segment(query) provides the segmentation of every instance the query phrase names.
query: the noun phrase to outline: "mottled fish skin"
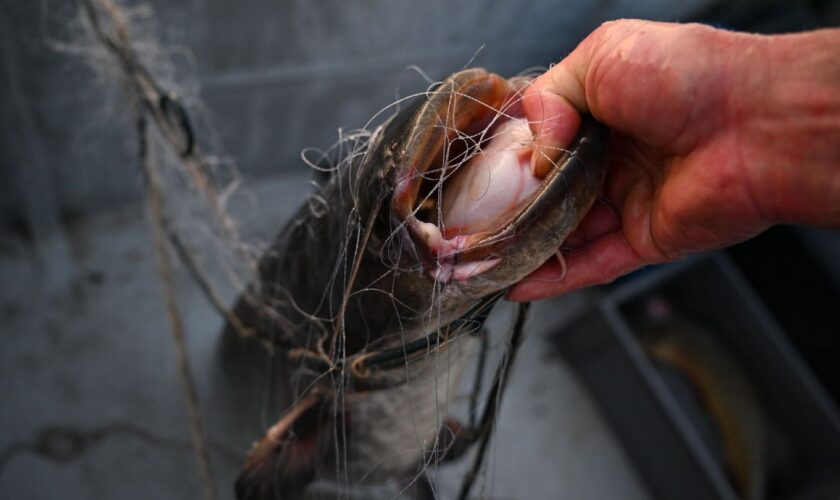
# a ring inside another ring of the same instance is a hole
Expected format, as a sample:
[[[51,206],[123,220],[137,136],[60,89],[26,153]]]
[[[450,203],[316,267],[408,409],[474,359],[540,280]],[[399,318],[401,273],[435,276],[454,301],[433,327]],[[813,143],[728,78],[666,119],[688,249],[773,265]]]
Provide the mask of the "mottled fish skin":
[[[645,349],[653,359],[674,367],[685,376],[705,409],[713,420],[719,433],[723,451],[724,466],[740,497],[746,500],[759,500],[765,498],[768,461],[768,417],[753,385],[741,365],[720,343],[712,333],[681,317],[675,316],[646,330],[642,337]]]
[[[441,106],[452,106],[454,95],[468,94],[468,99],[456,102],[470,118],[469,102],[482,101],[487,106],[500,106],[499,94],[513,91],[506,81],[479,68],[456,73],[427,95],[399,113],[373,135],[364,154],[337,172],[292,218],[260,261],[258,282],[237,303],[234,312],[248,329],[284,349],[294,348],[333,353],[340,357],[373,349],[398,346],[422,338],[455,321],[481,301],[515,283],[546,261],[579,223],[597,197],[606,173],[607,129],[585,116],[577,139],[569,148],[570,152],[546,178],[545,189],[514,219],[484,240],[500,264],[475,277],[441,284],[429,271],[428,254],[409,229],[394,195],[408,168],[432,161],[427,155],[436,155],[434,130]],[[433,443],[474,337],[463,336],[434,350],[430,356],[392,371],[400,378],[393,387],[359,393],[348,378],[339,392],[334,391],[335,378],[301,370],[287,388],[294,394],[317,379],[323,395],[317,404],[332,409],[314,425],[321,427],[317,442],[306,444],[308,469],[286,463],[294,459],[295,433],[286,428],[270,433],[251,452],[261,460],[249,460],[236,488],[239,499],[290,498],[312,478],[329,478],[350,483],[381,481],[416,469],[416,465]],[[298,470],[294,479],[278,472],[287,469]],[[271,479],[273,485],[253,485]]]

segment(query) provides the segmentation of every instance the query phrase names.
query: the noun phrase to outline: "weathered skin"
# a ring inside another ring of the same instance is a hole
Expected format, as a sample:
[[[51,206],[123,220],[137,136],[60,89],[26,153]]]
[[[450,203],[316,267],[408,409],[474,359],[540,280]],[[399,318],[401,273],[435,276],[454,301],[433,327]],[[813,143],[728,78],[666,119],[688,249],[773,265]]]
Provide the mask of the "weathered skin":
[[[455,130],[472,135],[521,114],[518,102],[524,80],[506,80],[478,68],[456,73],[414,105],[398,114],[371,138],[365,153],[339,172],[295,215],[260,262],[260,282],[238,302],[235,312],[247,327],[286,350],[299,368],[289,386],[296,394],[315,380],[314,388],[278,423],[254,449],[237,484],[238,498],[291,498],[313,478],[324,477],[350,482],[374,482],[414,471],[424,452],[431,449],[462,364],[467,334],[422,352],[432,354],[408,364],[401,358],[395,369],[364,367],[351,363],[362,353],[401,346],[437,332],[452,334],[456,328],[446,328],[488,297],[512,285],[550,258],[591,207],[605,177],[606,130],[591,119],[584,119],[577,141],[569,147],[571,154],[553,154],[559,164],[545,176],[539,189],[496,224],[482,226],[484,230],[446,241],[429,235],[428,229],[435,220],[421,220],[423,207],[436,204],[434,182],[426,179],[447,167],[440,152],[452,142]]]

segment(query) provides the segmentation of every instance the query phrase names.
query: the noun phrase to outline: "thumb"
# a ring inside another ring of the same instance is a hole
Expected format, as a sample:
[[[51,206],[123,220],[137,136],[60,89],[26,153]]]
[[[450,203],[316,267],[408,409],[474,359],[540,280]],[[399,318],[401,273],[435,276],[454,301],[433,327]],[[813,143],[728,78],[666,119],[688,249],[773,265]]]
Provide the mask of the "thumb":
[[[529,122],[534,139],[534,150],[531,160],[531,170],[533,174],[543,177],[562,154],[562,149],[573,141],[580,123],[579,112],[589,112],[584,84],[590,61],[589,54],[596,31],[586,39],[570,54],[562,61],[534,80],[523,96],[523,107],[526,118]]]

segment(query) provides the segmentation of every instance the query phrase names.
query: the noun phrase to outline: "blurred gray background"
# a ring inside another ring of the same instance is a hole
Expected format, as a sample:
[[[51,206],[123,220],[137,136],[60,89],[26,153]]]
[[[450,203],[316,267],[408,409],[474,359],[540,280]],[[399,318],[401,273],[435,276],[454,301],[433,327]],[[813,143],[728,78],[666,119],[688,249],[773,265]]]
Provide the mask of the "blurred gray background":
[[[178,68],[177,83],[198,86],[202,100],[227,152],[237,159],[244,174],[272,175],[303,168],[298,156],[304,146],[326,147],[335,140],[337,127],[358,128],[396,96],[424,89],[428,83],[405,69],[415,64],[435,81],[471,63],[510,76],[533,66],[546,66],[562,57],[601,21],[625,16],[680,21],[702,8],[709,0],[668,1],[474,1],[453,6],[450,2],[329,1],[323,2],[254,0],[246,3],[215,0],[128,2],[151,7],[151,23],[139,18],[138,26],[152,25],[154,31],[143,35],[157,41]],[[138,199],[139,185],[134,169],[133,132],[114,82],[90,69],[81,58],[55,48],[71,42],[91,43],[79,35],[79,15],[74,1],[2,1],[2,79],[0,137],[0,219],[6,225],[36,224],[49,216],[41,206],[47,197],[61,218],[82,216]]]
[[[197,498],[201,492],[189,444],[185,408],[177,377],[144,208],[130,103],[106,64],[89,64],[91,44],[74,1],[0,1],[0,331],[0,498]],[[424,89],[429,84],[410,66],[416,66],[435,81],[469,64],[507,75],[558,61],[600,22],[625,16],[684,22],[715,6],[709,0],[608,0],[429,2],[357,1],[291,1],[157,0],[147,3],[125,2],[137,17],[138,38],[153,70],[201,114],[200,137],[213,151],[234,157],[260,211],[243,230],[247,237],[270,237],[306,195],[309,172],[299,157],[304,146],[327,147],[337,139],[337,128],[357,128],[397,97]],[[504,404],[494,457],[481,490],[484,498],[649,498],[648,493],[586,393],[546,344],[548,328],[587,299],[576,295],[543,307],[544,327],[535,328]],[[178,268],[178,293],[187,326],[189,348],[204,413],[218,490],[226,498],[245,450],[275,416],[265,414],[263,379],[244,376],[234,381],[215,355],[220,322],[184,272]],[[457,474],[439,478],[454,491]]]

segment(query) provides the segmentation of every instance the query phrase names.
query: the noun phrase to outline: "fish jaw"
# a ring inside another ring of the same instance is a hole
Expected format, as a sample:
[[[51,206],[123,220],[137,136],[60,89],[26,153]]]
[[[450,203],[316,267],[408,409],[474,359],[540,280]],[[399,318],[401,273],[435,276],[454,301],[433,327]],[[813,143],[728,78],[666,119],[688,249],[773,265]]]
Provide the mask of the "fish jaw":
[[[434,255],[434,267],[429,269],[429,273],[436,282],[447,283],[452,280],[459,281],[465,281],[492,268],[502,260],[500,259],[487,259],[481,261],[460,263],[456,260],[460,253],[467,248],[468,237],[457,235],[447,239],[437,226],[433,224],[414,219],[409,222],[409,230],[416,238],[422,241],[428,252]]]
[[[607,130],[590,117],[584,117],[577,137],[567,150],[556,152],[555,168],[536,175],[530,169],[532,135],[520,105],[522,88],[528,83],[521,79],[507,80],[478,68],[454,74],[414,110],[411,118],[402,122],[403,136],[388,148],[393,191],[390,202],[391,213],[409,233],[413,249],[431,282],[451,283],[474,299],[511,285],[531,272],[553,255],[569,233],[575,229],[596,199],[606,174]]]

